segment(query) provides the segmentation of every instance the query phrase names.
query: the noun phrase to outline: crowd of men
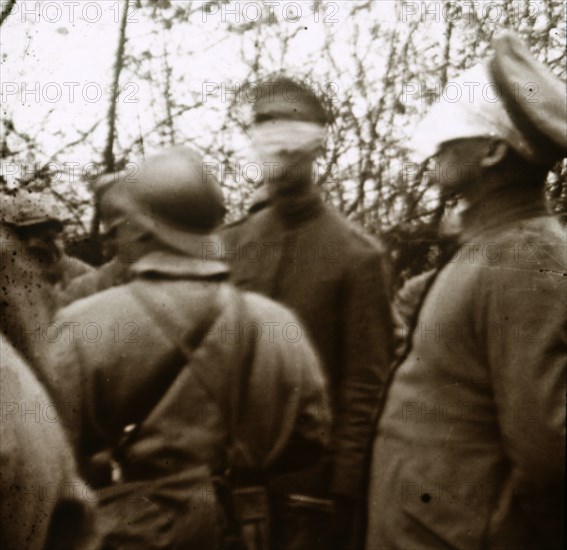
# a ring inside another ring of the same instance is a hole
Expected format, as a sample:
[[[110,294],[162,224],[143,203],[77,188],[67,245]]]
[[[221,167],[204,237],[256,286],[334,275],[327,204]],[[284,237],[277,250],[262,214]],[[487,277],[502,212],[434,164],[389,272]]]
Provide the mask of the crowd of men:
[[[1,480],[0,547],[9,549],[229,549],[233,550],[400,549],[560,549],[564,544],[565,380],[567,361],[567,234],[545,205],[544,183],[552,165],[567,156],[567,113],[565,87],[512,33],[496,39],[491,57],[462,75],[460,81],[498,84],[502,101],[440,101],[414,132],[412,146],[417,161],[438,164],[436,185],[448,196],[458,196],[466,204],[459,233],[459,243],[490,244],[493,254],[470,254],[470,246],[448,257],[442,267],[411,282],[393,301],[382,247],[321,200],[312,165],[323,150],[330,118],[320,99],[303,84],[281,76],[256,99],[250,136],[260,161],[272,168],[243,220],[222,226],[225,209],[220,183],[204,169],[202,157],[189,147],[170,147],[143,161],[133,183],[121,173],[101,177],[95,188],[105,239],[115,258],[96,269],[62,253],[62,223],[26,192],[2,199],[2,271]],[[519,93],[517,83],[537,82],[539,101],[533,103]]]

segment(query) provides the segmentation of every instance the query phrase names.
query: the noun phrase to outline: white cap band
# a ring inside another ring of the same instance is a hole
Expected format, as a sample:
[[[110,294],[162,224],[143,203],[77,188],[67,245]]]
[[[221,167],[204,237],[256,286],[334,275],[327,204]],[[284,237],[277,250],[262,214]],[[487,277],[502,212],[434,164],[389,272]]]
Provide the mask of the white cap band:
[[[422,162],[436,154],[443,143],[459,139],[482,137],[490,137],[504,140],[521,155],[529,160],[535,160],[537,155],[512,121],[506,110],[501,90],[489,75],[487,68],[484,64],[479,64],[464,72],[459,78],[452,81],[450,86],[457,86],[461,93],[458,100],[449,101],[445,94],[418,125],[408,147],[413,151],[415,162]]]

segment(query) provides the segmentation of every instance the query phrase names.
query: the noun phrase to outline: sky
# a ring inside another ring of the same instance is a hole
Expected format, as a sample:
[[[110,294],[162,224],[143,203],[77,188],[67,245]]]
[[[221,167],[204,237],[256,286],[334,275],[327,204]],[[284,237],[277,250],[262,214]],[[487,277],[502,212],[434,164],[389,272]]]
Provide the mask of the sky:
[[[15,9],[3,25],[0,37],[1,67],[1,113],[12,118],[18,131],[35,137],[39,145],[37,153],[18,165],[2,163],[2,172],[11,181],[44,162],[99,121],[91,141],[73,147],[69,157],[59,156],[57,165],[64,170],[56,184],[64,193],[70,181],[75,191],[88,200],[89,190],[78,180],[92,167],[93,155],[100,160],[107,133],[106,114],[108,110],[112,72],[123,9],[123,0],[74,1],[70,0],[18,0]],[[203,143],[219,130],[231,85],[243,81],[248,65],[241,57],[253,54],[250,48],[241,50],[240,34],[226,31],[253,21],[260,16],[278,18],[289,32],[296,31],[283,68],[278,53],[281,46],[280,36],[268,29],[264,36],[266,53],[265,70],[301,69],[307,64],[314,67],[313,77],[317,81],[317,69],[325,70],[318,55],[325,38],[325,27],[331,31],[338,65],[349,63],[343,44],[352,33],[352,24],[358,24],[361,42],[368,30],[363,23],[348,17],[353,3],[341,1],[332,2],[319,14],[309,9],[311,2],[276,2],[266,5],[256,0],[233,1],[229,6],[207,12],[202,1],[194,1],[191,6],[198,12],[189,21],[177,18],[165,37],[169,61],[174,70],[173,93],[176,98],[188,96],[187,89],[210,92],[204,96],[209,108],[185,115],[179,119],[185,133],[194,137],[196,143]],[[133,77],[131,72],[123,70],[120,87],[122,91],[118,106],[120,145],[128,144],[155,126],[156,114],[149,106],[160,102],[161,83]],[[155,41],[155,28],[143,12],[131,8],[127,28],[127,53],[141,57],[146,49],[157,57],[162,53],[162,41]],[[379,17],[394,22],[394,1],[380,0]],[[250,145],[241,134],[233,137],[232,147],[245,156]],[[335,82],[333,86],[347,88],[349,82]],[[174,0],[173,5],[188,4],[185,0]],[[368,43],[369,55],[376,55]]]
[[[17,131],[33,136],[38,141],[38,151],[25,160],[31,166],[2,163],[2,172],[19,175],[37,162],[42,163],[100,121],[90,140],[71,148],[69,154],[59,155],[60,168],[79,166],[56,182],[64,193],[71,181],[74,191],[88,200],[90,195],[83,182],[77,181],[93,160],[100,162],[107,133],[106,115],[108,110],[112,72],[124,0],[18,0],[15,10],[3,24],[0,36],[1,70],[0,108],[14,120]],[[140,60],[148,50],[153,56],[161,55],[165,44],[173,71],[172,92],[178,102],[190,104],[207,90],[206,108],[189,112],[177,118],[176,125],[189,140],[202,147],[218,139],[226,108],[225,87],[241,82],[246,75],[253,50],[252,40],[242,41],[240,32],[259,15],[266,17],[266,4],[255,0],[233,0],[226,8],[204,11],[204,2],[196,1],[191,4],[196,13],[190,21],[177,18],[171,28],[156,39],[155,27],[143,13],[134,9],[129,13],[126,52]],[[374,20],[388,27],[396,22],[396,0],[375,0],[372,21],[364,17],[364,10],[351,17],[352,7],[366,2],[330,0],[324,12],[316,13],[309,9],[311,2],[271,1],[273,12],[283,23],[276,29],[266,25],[262,36],[263,70],[300,70],[312,66],[312,78],[326,84],[320,75],[330,74],[327,60],[319,54],[328,31],[332,35],[333,60],[345,73],[333,82],[339,95],[353,85],[351,77],[358,72],[349,55],[350,41],[356,35],[361,50],[366,50],[365,77],[372,81],[382,74],[386,55],[368,38]],[[163,83],[160,79],[162,72],[155,61],[143,64],[149,78],[141,79],[128,70],[123,71],[120,85],[118,145],[125,147],[153,128],[161,113]],[[245,156],[248,144],[243,133],[227,137],[233,148]],[[281,27],[294,35],[283,63],[281,54]],[[378,91],[370,89],[370,101],[378,100]],[[173,0],[173,6],[188,5],[186,0]],[[359,107],[362,115],[367,106],[361,99]],[[435,25],[431,25],[432,33],[435,41]],[[444,43],[441,32],[437,42]]]
[[[99,0],[95,2],[18,0],[16,9],[3,26],[0,41],[2,57],[2,108],[9,107],[22,131],[33,130],[51,112],[46,141],[48,151],[59,145],[54,135],[62,127],[86,129],[107,110],[112,71],[123,3],[115,0]],[[255,17],[254,1],[233,2],[232,8],[241,10],[239,15],[230,12],[205,14],[193,20],[192,29],[182,22],[168,31],[168,37],[171,65],[178,66],[186,62],[186,51],[200,52],[191,58],[191,77],[204,82],[217,82],[235,71],[241,63],[236,36],[225,33],[227,27]],[[294,4],[302,5],[301,19],[295,21],[297,12],[284,1],[285,9],[274,2],[274,13],[288,16],[290,28],[303,27],[292,42],[293,57],[300,68],[303,58],[311,56],[321,47],[324,38],[322,20],[337,21],[333,28],[337,42],[341,42],[341,29],[348,25],[345,2],[333,2],[334,8],[316,18],[304,2]],[[141,81],[123,82],[120,86],[131,103],[123,103],[124,116],[142,116],[149,92]],[[139,49],[141,44],[152,50],[150,28],[142,14],[136,10],[130,13],[127,31],[129,41]],[[393,12],[393,2],[383,1],[385,17]],[[176,60],[175,51],[181,44],[184,51]],[[215,98],[212,94],[208,99],[212,103]]]

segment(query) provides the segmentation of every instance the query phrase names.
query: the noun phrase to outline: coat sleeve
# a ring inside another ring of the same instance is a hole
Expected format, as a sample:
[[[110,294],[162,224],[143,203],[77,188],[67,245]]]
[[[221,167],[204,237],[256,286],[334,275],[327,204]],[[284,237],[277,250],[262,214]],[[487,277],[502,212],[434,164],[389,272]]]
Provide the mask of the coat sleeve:
[[[70,447],[60,423],[60,415],[53,403],[52,396],[47,393],[33,373],[10,345],[2,339],[0,346],[3,363],[1,375],[0,392],[2,407],[2,421],[0,425],[0,463],[2,467],[2,497],[0,501],[0,548],[95,548],[96,539],[92,524],[93,516],[92,503],[85,499],[88,489],[77,475]]]
[[[359,498],[367,465],[380,394],[393,356],[393,329],[391,312],[381,257],[377,250],[365,254],[360,261],[349,267],[344,290],[341,351],[343,368],[337,410],[337,422],[332,444],[335,453],[332,491],[339,495],[354,498]]]
[[[516,257],[514,261],[510,261],[484,269],[482,302],[484,310],[479,321],[487,331],[487,350],[500,426],[506,453],[511,464],[513,492],[526,514],[541,534],[542,547],[555,548],[554,537],[562,531],[564,501],[565,461],[565,382],[567,363],[567,281],[563,268],[549,261],[555,256],[552,248],[546,245],[537,245],[537,255],[529,258]],[[551,537],[549,546],[543,543],[546,537]]]
[[[44,357],[42,368],[43,376],[51,392],[60,411],[62,423],[66,429],[74,449],[78,451],[82,430],[83,388],[81,370],[81,358],[76,347],[74,326],[78,324],[73,313],[69,314],[64,310],[54,317],[52,324],[59,330],[58,338],[43,343]]]
[[[62,422],[65,427],[81,468],[84,466],[83,458],[97,451],[105,442],[104,431],[97,421],[93,397],[93,379],[90,368],[96,361],[104,361],[105,355],[100,351],[104,348],[105,340],[85,347],[83,337],[84,327],[94,323],[90,320],[97,315],[88,312],[90,305],[76,303],[60,310],[51,323],[58,331],[58,337],[43,342],[44,360],[41,367],[44,379],[61,413]],[[111,331],[105,331],[105,338]]]
[[[273,471],[288,471],[305,466],[311,461],[317,459],[329,441],[331,421],[328,405],[328,395],[319,360],[307,336],[306,331],[297,318],[285,308],[259,295],[247,294],[247,309],[251,313],[246,325],[257,327],[253,340],[252,367],[243,403],[237,441],[238,445],[237,462],[240,467],[259,467]]]

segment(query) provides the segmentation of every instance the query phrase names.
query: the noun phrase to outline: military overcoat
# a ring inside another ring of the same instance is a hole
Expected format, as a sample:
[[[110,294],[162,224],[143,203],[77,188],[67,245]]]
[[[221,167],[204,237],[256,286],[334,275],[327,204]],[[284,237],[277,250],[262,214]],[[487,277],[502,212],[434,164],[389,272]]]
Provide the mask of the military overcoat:
[[[307,338],[296,338],[296,333],[284,328],[298,326],[298,320],[287,310],[263,297],[251,294],[241,295],[225,282],[226,265],[157,250],[141,258],[133,267],[134,280],[75,302],[61,311],[53,323],[75,332],[46,347],[48,370],[45,374],[59,399],[74,404],[68,424],[80,458],[110,447],[115,452],[117,484],[105,489],[100,505],[105,523],[106,543],[115,548],[215,548],[219,542],[221,519],[214,483],[228,465],[227,451],[234,456],[229,463],[247,469],[266,470],[275,464],[293,439],[299,438],[321,448],[328,436],[328,422],[324,413],[326,394],[318,360]],[[239,392],[239,407],[231,398],[232,392]]]
[[[546,212],[539,188],[526,193],[517,188],[489,197],[466,214],[461,248],[439,273],[423,303],[412,338],[410,353],[397,369],[388,392],[374,447],[369,504],[368,549],[446,548],[457,549],[487,548],[542,549],[563,547],[565,463],[565,380],[567,361],[567,238],[565,228]]]
[[[329,387],[336,421],[330,450],[319,473],[311,471],[293,481],[295,485],[291,490],[327,495],[331,492],[355,499],[360,497],[378,398],[392,355],[392,321],[381,250],[375,241],[363,235],[334,210],[323,203],[318,193],[314,192],[276,201],[260,195],[249,216],[225,228],[222,234],[223,241],[221,255],[231,264],[232,280],[238,287],[263,294],[290,307],[304,323],[320,356]]]

